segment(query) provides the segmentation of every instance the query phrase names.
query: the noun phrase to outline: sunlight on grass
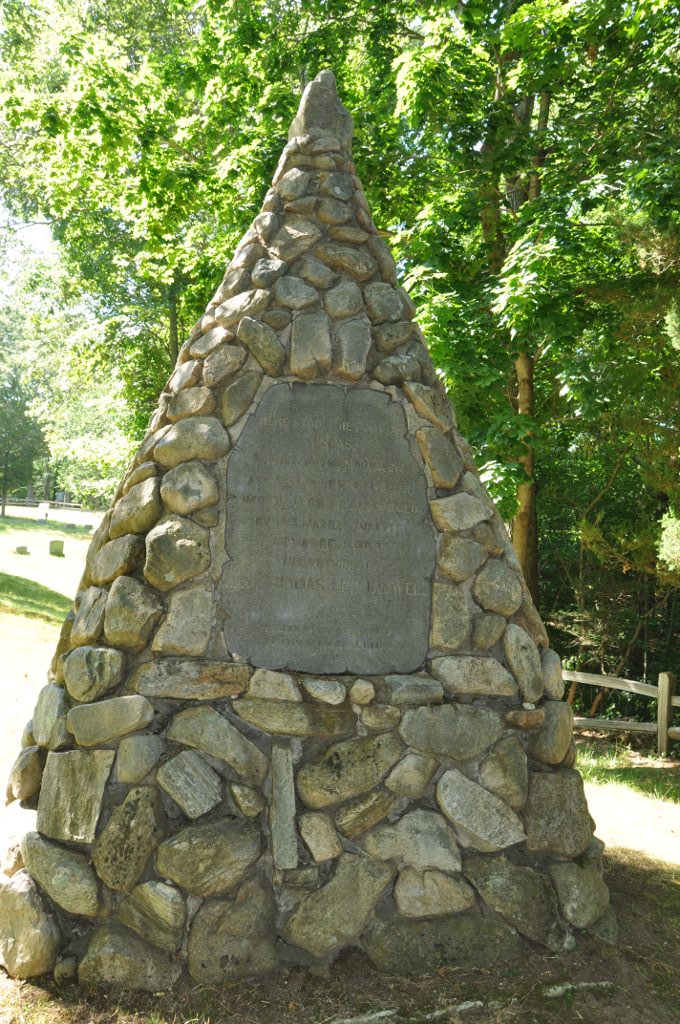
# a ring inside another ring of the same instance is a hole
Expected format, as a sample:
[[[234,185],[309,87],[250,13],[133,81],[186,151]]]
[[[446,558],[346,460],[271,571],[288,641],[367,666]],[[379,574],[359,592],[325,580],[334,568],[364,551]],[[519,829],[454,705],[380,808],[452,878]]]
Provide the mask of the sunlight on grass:
[[[10,574],[0,573],[0,609],[14,614],[42,619],[51,623],[60,624],[69,612],[72,602],[69,598],[38,583]]]
[[[669,763],[667,759],[651,755],[643,755],[620,742],[605,747],[595,744],[585,744],[578,748],[577,766],[585,781],[597,784],[611,784],[620,785],[656,799],[680,804],[680,767]]]
[[[65,538],[70,537],[92,538],[92,527],[73,524],[67,524],[54,520],[43,521],[21,517],[9,516],[4,518],[0,516],[0,535],[16,531],[28,531],[36,533],[44,533],[57,534]]]

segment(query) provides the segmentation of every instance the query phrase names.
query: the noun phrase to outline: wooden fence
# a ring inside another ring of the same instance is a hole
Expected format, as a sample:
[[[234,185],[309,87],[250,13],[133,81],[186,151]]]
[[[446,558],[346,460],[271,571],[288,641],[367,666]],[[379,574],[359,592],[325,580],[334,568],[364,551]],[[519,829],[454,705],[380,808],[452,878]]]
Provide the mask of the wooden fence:
[[[628,720],[574,717],[574,728],[629,732],[639,732],[657,734],[657,750],[660,755],[667,756],[671,742],[680,741],[680,727],[671,726],[674,708],[680,708],[680,696],[675,696],[676,678],[673,673],[659,673],[657,686],[630,680],[581,672],[565,670],[562,677],[567,681],[582,683],[588,685],[630,692],[657,700],[656,722],[640,722]]]

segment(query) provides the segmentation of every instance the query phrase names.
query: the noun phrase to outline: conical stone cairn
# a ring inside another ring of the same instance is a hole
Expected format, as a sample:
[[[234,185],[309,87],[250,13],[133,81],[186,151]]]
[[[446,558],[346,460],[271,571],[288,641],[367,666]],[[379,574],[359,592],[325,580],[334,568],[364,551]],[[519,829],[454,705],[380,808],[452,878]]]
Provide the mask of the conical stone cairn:
[[[375,228],[351,158],[352,121],[327,70],[307,87],[263,208],[238,246],[221,286],[182,349],[148,433],[89,548],[85,574],[9,781],[8,798],[37,809],[37,827],[25,834],[0,887],[0,963],[15,978],[48,972],[101,986],[163,990],[185,976],[208,986],[293,965],[322,967],[355,946],[382,972],[427,974],[443,964],[489,965],[540,947],[568,951],[584,929],[612,942],[615,927],[573,747],[571,709],[564,701],[560,663],[530,598],[504,525],[480,480],[428,354],[388,247]]]

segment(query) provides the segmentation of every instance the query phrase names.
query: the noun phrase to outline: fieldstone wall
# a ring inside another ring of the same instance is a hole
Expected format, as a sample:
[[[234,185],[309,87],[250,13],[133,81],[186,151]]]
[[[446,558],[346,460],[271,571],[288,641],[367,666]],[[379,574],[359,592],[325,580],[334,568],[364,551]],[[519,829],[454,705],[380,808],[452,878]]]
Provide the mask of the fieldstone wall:
[[[13,977],[49,972],[104,986],[165,989],[184,973],[206,985],[274,970],[282,963],[320,968],[356,945],[383,972],[428,972],[445,963],[492,964],[537,943],[557,952],[570,949],[580,928],[612,941],[615,931],[601,869],[601,852],[574,764],[571,712],[563,697],[560,663],[528,594],[506,530],[480,480],[428,355],[408,295],[397,284],[394,260],[374,225],[351,159],[351,120],[337,98],[333,76],[325,71],[308,87],[261,212],[243,239],[208,310],[183,346],[148,433],[89,549],[85,574],[8,784],[8,798],[37,808],[37,826],[3,864],[10,877],[0,888],[0,962]]]

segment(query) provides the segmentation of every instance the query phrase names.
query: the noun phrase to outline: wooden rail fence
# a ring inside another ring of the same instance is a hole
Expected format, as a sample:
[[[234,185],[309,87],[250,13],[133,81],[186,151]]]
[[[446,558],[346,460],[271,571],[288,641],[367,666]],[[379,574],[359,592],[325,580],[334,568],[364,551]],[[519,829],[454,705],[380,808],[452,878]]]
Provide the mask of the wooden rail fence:
[[[630,692],[655,699],[657,703],[656,722],[640,722],[629,720],[574,717],[574,728],[649,733],[657,735],[657,750],[660,755],[667,756],[671,742],[680,741],[680,727],[675,727],[671,724],[675,707],[680,709],[680,696],[675,696],[676,676],[672,673],[659,673],[657,686],[636,681],[582,672],[565,670],[562,675],[565,680],[600,687]]]

